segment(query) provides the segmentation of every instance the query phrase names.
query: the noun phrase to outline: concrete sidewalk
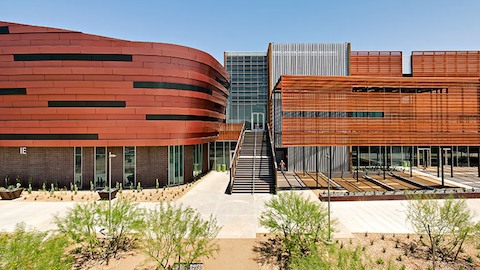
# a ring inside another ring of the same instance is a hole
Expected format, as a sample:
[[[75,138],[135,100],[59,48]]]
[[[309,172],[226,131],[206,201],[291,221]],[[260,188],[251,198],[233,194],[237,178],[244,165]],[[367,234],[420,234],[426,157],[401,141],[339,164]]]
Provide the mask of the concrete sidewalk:
[[[228,173],[211,171],[193,188],[176,203],[197,209],[204,218],[212,214],[216,217],[218,223],[222,228],[219,234],[218,238],[255,238],[257,233],[266,233],[267,229],[259,225],[258,220],[266,202],[274,195],[268,194],[237,194],[229,195],[225,194],[229,179]],[[407,201],[369,201],[365,202],[331,202],[332,218],[337,221],[335,226],[336,230],[334,237],[339,238],[353,237],[352,233],[370,232],[375,233],[411,233],[412,230],[405,221]],[[47,230],[56,229],[53,223],[55,214],[61,215],[66,212],[68,208],[73,206],[74,202],[38,202],[4,201],[0,200],[0,231],[13,231],[16,223],[23,222],[40,230]],[[480,220],[480,199],[467,199],[468,206],[476,213],[476,220]],[[295,190],[310,200],[327,206],[327,202],[320,202],[314,193],[309,190]],[[141,207],[150,208],[154,207],[156,203],[140,203]]]
[[[49,230],[56,229],[56,225],[53,223],[54,219],[54,215],[60,215],[66,212],[68,208],[72,207],[75,203],[73,202],[21,202],[21,198],[13,201],[6,201],[0,200],[0,231],[7,232],[13,231],[17,223],[25,223],[29,227],[44,231]]]
[[[274,196],[270,194],[237,194],[229,195],[225,193],[229,180],[229,175],[225,172],[212,172],[190,191],[181,198],[178,202],[196,209],[206,218],[211,214],[215,215],[219,224],[223,227],[219,234],[218,238],[255,238],[257,233],[264,233],[268,232],[266,228],[262,227],[258,222],[261,213],[265,208],[265,202]],[[315,194],[309,190],[303,191],[294,191],[301,193],[306,197],[313,201],[319,201],[315,196]]]

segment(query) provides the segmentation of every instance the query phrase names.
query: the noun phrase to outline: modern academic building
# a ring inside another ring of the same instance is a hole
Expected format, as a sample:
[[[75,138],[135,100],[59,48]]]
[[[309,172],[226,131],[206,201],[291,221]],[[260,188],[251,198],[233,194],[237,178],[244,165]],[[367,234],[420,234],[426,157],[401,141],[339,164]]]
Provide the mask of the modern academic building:
[[[208,144],[218,139],[220,127],[224,121],[228,95],[229,77],[223,66],[207,53],[183,46],[160,43],[127,41],[66,30],[0,22],[0,174],[2,178],[9,178],[9,184],[14,184],[17,177],[24,186],[29,182],[36,186],[53,183],[60,187],[67,186],[74,181],[80,187],[89,188],[91,183],[99,188],[106,185],[108,177],[109,152],[116,156],[111,159],[111,172],[112,182],[122,182],[126,186],[135,185],[140,182],[142,186],[155,186],[158,178],[158,185],[175,185],[192,181],[194,177],[209,170],[208,153]]]
[[[266,52],[225,52],[225,68],[207,53],[191,48],[171,44],[128,41],[58,29],[0,22],[0,176],[9,179],[9,184],[14,184],[17,177],[24,186],[29,182],[36,186],[53,183],[62,187],[74,182],[82,188],[106,186],[110,168],[112,182],[122,182],[126,187],[140,183],[145,186],[174,185],[190,182],[198,175],[213,168],[243,167],[236,163],[243,149],[245,159],[255,163],[242,169],[257,174],[260,180],[275,176],[274,170],[282,159],[288,171],[352,173],[356,168],[386,169],[397,166],[434,166],[441,163],[456,166],[479,166],[480,124],[480,51],[416,51],[407,56],[397,51],[352,51],[349,43],[270,43]],[[258,138],[247,130],[266,131]],[[258,152],[243,145],[243,137],[250,148],[258,142]]]
[[[243,114],[240,108],[237,114],[231,113],[227,115],[227,123],[238,123],[243,115],[245,122],[260,121],[251,125],[266,127],[266,123],[270,124],[273,137],[277,164],[283,159],[288,170],[308,172],[332,170],[336,172],[350,173],[356,168],[384,168],[402,166],[435,166],[441,163],[456,166],[479,166],[480,124],[480,51],[415,51],[406,56],[399,51],[352,51],[349,43],[271,43],[266,53],[255,53],[225,52],[225,65],[230,75],[232,88],[228,108],[242,104],[244,108],[252,107]],[[255,92],[262,92],[264,88],[252,89],[252,81],[259,85],[267,84],[267,109],[248,105],[262,103],[252,99],[243,98]],[[260,82],[255,71],[258,66],[251,55],[264,55],[265,59],[263,67],[267,78]]]

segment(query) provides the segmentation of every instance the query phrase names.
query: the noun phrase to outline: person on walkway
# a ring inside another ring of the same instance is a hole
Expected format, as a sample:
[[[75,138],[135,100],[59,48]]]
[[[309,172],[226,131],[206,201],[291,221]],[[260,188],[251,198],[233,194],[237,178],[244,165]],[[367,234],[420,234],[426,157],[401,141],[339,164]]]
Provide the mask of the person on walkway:
[[[280,164],[281,171],[283,174],[285,166],[285,162],[282,160],[281,159]]]

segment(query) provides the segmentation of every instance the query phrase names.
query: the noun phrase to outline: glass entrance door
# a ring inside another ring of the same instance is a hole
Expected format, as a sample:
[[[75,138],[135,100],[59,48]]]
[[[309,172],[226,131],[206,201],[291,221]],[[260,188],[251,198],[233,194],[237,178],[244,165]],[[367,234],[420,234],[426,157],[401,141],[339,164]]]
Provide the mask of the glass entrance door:
[[[418,167],[430,167],[431,165],[431,149],[429,148],[418,148],[418,156],[417,154],[418,160]]]
[[[264,130],[265,128],[265,120],[264,113],[252,113],[251,120],[252,126],[252,130]]]
[[[168,185],[179,185],[184,183],[184,168],[183,170],[184,162],[184,150],[183,145],[179,146],[169,146],[169,174]]]

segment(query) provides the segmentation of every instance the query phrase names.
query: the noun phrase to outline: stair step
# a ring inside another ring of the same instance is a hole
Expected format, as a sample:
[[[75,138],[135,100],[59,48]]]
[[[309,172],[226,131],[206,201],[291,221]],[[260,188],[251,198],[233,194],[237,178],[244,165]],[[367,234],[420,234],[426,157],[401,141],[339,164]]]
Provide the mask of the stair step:
[[[267,132],[250,132],[248,131],[244,133],[243,140],[237,161],[236,166],[232,191],[234,193],[252,193],[253,191],[256,193],[270,193],[274,191],[274,176],[273,160],[270,145],[268,138]]]

